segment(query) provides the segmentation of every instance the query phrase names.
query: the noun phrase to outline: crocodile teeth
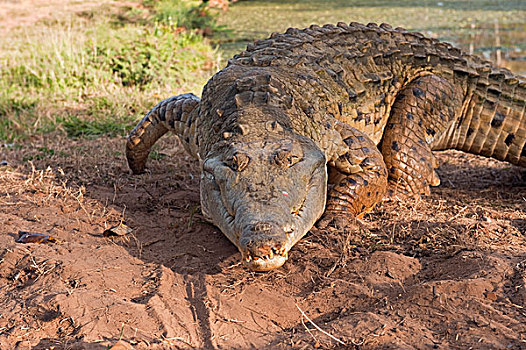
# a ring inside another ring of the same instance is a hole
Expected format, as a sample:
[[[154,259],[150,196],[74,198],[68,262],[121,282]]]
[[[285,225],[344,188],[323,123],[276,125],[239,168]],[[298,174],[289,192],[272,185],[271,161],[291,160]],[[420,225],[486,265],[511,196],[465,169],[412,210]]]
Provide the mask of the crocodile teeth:
[[[270,255],[272,258],[275,255],[281,256],[286,258],[287,254],[284,248],[279,249],[273,248],[272,247],[272,251]]]
[[[253,256],[249,254],[247,254],[244,258],[244,260],[248,263],[252,261],[252,260],[256,261],[261,260],[270,260],[277,256],[286,257],[287,257],[287,253],[282,249],[277,250],[279,249],[272,248],[268,255],[261,256]]]

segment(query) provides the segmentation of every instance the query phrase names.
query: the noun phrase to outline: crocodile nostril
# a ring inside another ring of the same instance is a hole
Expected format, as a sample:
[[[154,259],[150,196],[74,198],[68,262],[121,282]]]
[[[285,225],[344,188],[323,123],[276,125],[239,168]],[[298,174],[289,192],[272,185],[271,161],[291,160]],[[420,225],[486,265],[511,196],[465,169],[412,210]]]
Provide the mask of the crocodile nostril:
[[[258,261],[273,261],[277,259],[287,258],[287,246],[289,239],[282,227],[275,222],[261,220],[263,221],[255,221],[246,226],[239,239],[239,247],[247,263]]]
[[[268,222],[257,222],[251,227],[251,231],[256,232],[267,232],[271,231],[274,226],[272,223]]]
[[[244,170],[248,164],[250,160],[250,159],[246,154],[239,152],[238,152],[233,156],[232,161],[232,166],[233,170],[240,172]]]

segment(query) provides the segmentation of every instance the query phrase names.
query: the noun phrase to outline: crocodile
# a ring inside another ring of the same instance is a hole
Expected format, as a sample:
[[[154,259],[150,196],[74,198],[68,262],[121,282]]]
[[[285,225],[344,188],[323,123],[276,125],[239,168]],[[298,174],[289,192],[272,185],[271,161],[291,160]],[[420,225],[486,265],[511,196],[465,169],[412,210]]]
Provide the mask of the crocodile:
[[[243,262],[252,270],[265,271],[280,267],[287,259],[291,247],[306,234],[321,217],[343,220],[362,216],[389,195],[402,194],[412,196],[429,194],[429,187],[439,185],[440,181],[435,171],[438,165],[433,150],[455,149],[502,160],[518,166],[526,166],[526,124],[525,111],[526,83],[524,79],[479,57],[467,54],[447,43],[386,24],[362,24],[351,22],[297,29],[293,28],[248,45],[246,50],[230,59],[226,67],[212,76],[203,89],[201,99],[190,93],[164,99],[150,111],[130,133],[126,145],[127,162],[133,173],[143,173],[150,147],[169,130],[178,135],[184,147],[200,163],[200,199],[203,216],[219,228],[241,252]]]

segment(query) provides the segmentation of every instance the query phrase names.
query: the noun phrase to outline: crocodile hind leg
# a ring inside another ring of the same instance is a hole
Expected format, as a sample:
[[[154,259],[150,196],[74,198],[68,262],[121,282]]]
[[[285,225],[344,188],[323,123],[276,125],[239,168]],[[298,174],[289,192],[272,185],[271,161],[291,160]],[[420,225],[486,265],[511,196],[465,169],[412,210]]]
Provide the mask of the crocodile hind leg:
[[[324,220],[323,218],[321,226],[326,226],[328,220],[334,220],[339,221],[346,218],[359,217],[373,208],[377,203],[381,201],[387,189],[387,172],[382,156],[374,142],[363,133],[343,123],[338,123],[335,128],[340,134],[343,140],[345,152],[328,163],[330,169],[329,182],[334,186],[329,190]]]
[[[176,96],[163,100],[150,111],[146,115],[131,132],[126,143],[126,154],[129,166],[134,174],[143,173],[150,149],[157,140],[169,131],[173,132],[179,136],[185,149],[193,156],[197,157],[197,148],[195,140],[195,123],[199,102],[199,98],[191,93]]]
[[[438,186],[440,181],[434,169],[438,167],[438,163],[431,149],[443,149],[447,144],[451,124],[455,117],[455,113],[461,106],[460,95],[449,81],[433,75],[428,75],[417,79],[409,84],[399,92],[393,105],[389,119],[386,126],[381,144],[381,149],[388,172],[389,184],[389,194],[416,195],[429,194],[429,186]]]

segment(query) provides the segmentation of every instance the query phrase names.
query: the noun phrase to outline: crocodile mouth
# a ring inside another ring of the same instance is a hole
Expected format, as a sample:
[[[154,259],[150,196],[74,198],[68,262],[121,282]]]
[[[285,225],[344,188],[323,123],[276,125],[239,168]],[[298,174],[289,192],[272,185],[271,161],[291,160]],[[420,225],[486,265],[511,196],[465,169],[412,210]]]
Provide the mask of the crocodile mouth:
[[[267,271],[280,267],[287,261],[289,251],[295,243],[302,235],[296,236],[298,232],[294,229],[299,223],[300,227],[302,218],[300,214],[303,210],[299,210],[293,215],[291,224],[285,229],[280,229],[277,223],[272,223],[273,229],[271,232],[260,232],[248,229],[246,225],[244,230],[240,228],[238,221],[242,215],[233,211],[228,210],[222,199],[221,192],[218,186],[214,186],[209,193],[214,199],[215,206],[214,211],[223,217],[217,224],[225,235],[238,249],[242,256],[242,263],[251,270],[260,272]],[[244,244],[245,241],[251,244]]]
[[[245,265],[252,270],[257,271],[268,271],[282,266],[288,260],[288,253],[293,245],[293,241],[296,237],[294,229],[293,223],[288,224],[286,228],[281,227],[278,222],[266,221],[253,222],[245,226],[236,244],[242,255],[242,260]]]
[[[269,254],[262,256],[254,256],[249,252],[242,252],[242,260],[246,266],[252,270],[262,272],[271,270],[280,267],[287,261],[288,257],[288,250],[284,249],[279,250],[272,248]]]
[[[288,253],[293,244],[292,241],[294,234],[294,229],[289,230],[277,235],[272,235],[276,238],[273,239],[261,232],[262,239],[266,236],[264,243],[259,243],[257,249],[252,249],[240,243],[246,236],[241,233],[233,235],[225,234],[236,246],[242,255],[242,262],[251,270],[260,272],[272,270],[282,266],[288,260]],[[230,230],[223,230],[223,232],[235,232],[235,223],[236,219],[234,215],[230,214],[222,202],[218,200],[218,204],[222,205],[221,211],[223,212],[226,224],[228,225]],[[256,242],[260,241],[257,233],[252,235]]]

